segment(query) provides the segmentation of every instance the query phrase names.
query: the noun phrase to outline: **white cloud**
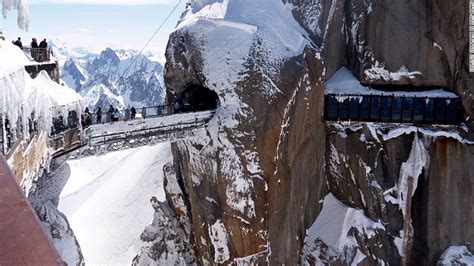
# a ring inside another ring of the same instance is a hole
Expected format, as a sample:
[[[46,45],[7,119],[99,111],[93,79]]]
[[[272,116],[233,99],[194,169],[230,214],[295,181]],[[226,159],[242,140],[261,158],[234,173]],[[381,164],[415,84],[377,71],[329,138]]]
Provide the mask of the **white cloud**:
[[[29,0],[29,3],[33,5],[34,4],[65,4],[88,5],[170,5],[175,3],[179,0],[98,0],[100,1],[94,0]]]

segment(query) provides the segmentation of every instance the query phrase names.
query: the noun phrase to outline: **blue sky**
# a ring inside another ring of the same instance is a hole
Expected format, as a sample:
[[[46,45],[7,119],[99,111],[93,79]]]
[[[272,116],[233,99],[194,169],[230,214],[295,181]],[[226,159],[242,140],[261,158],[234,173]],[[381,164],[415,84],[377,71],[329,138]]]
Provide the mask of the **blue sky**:
[[[24,44],[28,44],[34,36],[39,40],[44,38],[66,42],[72,47],[85,47],[95,51],[100,51],[107,47],[130,49],[141,49],[154,32],[178,2],[178,0],[103,0],[99,1],[87,0],[30,0],[30,27],[28,32],[19,29],[16,25],[16,11],[10,13],[7,19],[3,19],[2,25],[5,36],[12,40],[21,35]],[[163,52],[166,46],[169,35],[173,30],[185,7],[186,0],[182,0],[178,8],[147,49],[156,52]]]

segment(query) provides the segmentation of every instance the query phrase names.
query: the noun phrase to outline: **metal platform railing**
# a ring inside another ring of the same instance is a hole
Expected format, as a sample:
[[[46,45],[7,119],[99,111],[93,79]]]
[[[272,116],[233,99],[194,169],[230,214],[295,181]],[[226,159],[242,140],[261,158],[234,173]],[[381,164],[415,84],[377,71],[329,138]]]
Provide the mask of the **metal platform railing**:
[[[36,48],[24,47],[23,50],[26,54],[30,55],[33,60],[40,63],[45,62],[49,62],[53,53],[51,48]]]
[[[324,116],[326,121],[348,121],[371,122],[402,123],[429,124],[448,124],[453,125],[462,123],[464,118],[461,100],[459,98],[427,97],[384,95],[342,95],[330,94],[325,96],[325,109]]]

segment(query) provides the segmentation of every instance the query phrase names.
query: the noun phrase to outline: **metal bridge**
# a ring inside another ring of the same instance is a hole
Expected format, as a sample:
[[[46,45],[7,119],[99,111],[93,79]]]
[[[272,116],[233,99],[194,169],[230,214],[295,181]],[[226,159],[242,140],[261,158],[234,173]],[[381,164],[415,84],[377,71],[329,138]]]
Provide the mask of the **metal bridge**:
[[[57,158],[65,155],[69,158],[71,157],[76,158],[100,154],[147,145],[154,144],[165,141],[185,138],[195,135],[197,129],[204,127],[214,115],[215,111],[204,111],[199,112],[169,115],[158,117],[149,117],[145,119],[140,118],[135,120],[111,122],[109,123],[92,125],[83,130],[79,128],[73,128],[65,131],[50,138],[49,145],[53,152],[53,158]]]
[[[53,150],[53,159],[52,166],[57,167],[71,158],[76,158],[143,146],[165,141],[193,136],[198,130],[206,125],[214,115],[215,111],[209,111],[197,112],[140,118],[133,120],[110,122],[102,124],[91,125],[83,129],[79,127],[70,128],[60,133],[51,136],[48,140],[49,147]],[[32,263],[43,265],[64,265],[61,259],[43,228],[34,210],[23,193],[3,156],[0,153],[0,218],[0,265],[26,265]],[[9,153],[10,155],[17,147],[13,144]]]

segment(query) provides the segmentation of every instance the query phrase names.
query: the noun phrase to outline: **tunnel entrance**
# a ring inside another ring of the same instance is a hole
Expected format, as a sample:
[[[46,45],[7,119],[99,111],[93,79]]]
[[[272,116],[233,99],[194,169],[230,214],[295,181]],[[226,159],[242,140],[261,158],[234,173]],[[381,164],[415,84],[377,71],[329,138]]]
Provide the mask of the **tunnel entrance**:
[[[212,110],[216,109],[219,105],[219,101],[217,93],[207,88],[200,85],[190,85],[182,92],[181,97],[181,112],[194,112],[201,111]]]

